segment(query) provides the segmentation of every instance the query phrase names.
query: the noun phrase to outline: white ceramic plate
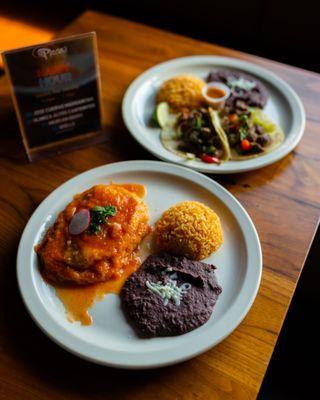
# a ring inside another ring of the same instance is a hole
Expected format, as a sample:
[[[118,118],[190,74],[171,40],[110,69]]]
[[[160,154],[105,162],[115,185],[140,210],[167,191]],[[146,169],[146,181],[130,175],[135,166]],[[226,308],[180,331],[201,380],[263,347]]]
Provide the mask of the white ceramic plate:
[[[24,302],[32,317],[42,330],[53,340],[67,350],[90,361],[115,367],[134,368],[144,368],[164,366],[188,359],[216,345],[234,330],[248,312],[254,300],[259,286],[262,267],[262,257],[259,239],[251,219],[237,200],[226,190],[214,181],[194,171],[168,163],[149,161],[131,161],[111,164],[90,170],[70,180],[51,193],[39,206],[30,219],[23,233],[18,250],[17,263],[18,283]],[[39,272],[37,256],[34,251],[34,247],[62,209],[71,201],[73,195],[99,183],[108,183],[112,181],[125,183],[132,182],[145,184],[148,192],[146,199],[150,209],[151,223],[154,223],[167,208],[183,200],[196,200],[204,203],[213,208],[221,217],[224,234],[224,243],[217,253],[206,259],[218,267],[217,272],[218,279],[223,288],[212,317],[205,325],[191,332],[181,336],[165,338],[139,339],[124,319],[118,295],[109,294],[100,302],[96,303],[90,311],[94,321],[91,326],[82,326],[78,323],[71,323],[67,321],[63,305],[56,296],[53,287],[44,282]]]
[[[193,56],[173,60],[159,64],[140,75],[129,87],[124,97],[122,105],[122,112],[125,124],[133,136],[140,144],[157,157],[163,160],[180,164],[202,172],[211,173],[234,173],[252,170],[266,166],[280,159],[293,150],[302,137],[305,125],[305,112],[302,104],[298,96],[291,87],[273,73],[259,66],[233,58],[213,56]],[[160,140],[160,129],[150,127],[150,120],[155,107],[155,96],[163,82],[173,76],[186,73],[193,74],[205,79],[211,70],[222,69],[233,69],[246,72],[256,77],[264,83],[269,93],[269,99],[264,110],[283,130],[285,134],[285,140],[278,148],[268,154],[250,160],[225,162],[220,165],[204,163],[200,161],[188,161],[164,148]]]

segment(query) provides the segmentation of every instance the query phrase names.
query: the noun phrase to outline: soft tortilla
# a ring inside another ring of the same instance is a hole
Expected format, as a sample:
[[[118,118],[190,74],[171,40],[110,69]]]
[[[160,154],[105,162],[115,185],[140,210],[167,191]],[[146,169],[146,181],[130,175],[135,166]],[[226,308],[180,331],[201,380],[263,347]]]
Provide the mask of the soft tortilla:
[[[233,148],[230,148],[230,160],[239,161],[246,160],[258,157],[263,155],[272,151],[282,143],[284,139],[284,134],[280,127],[278,127],[272,119],[268,115],[258,108],[254,108],[253,110],[256,119],[262,121],[265,125],[269,127],[266,132],[271,138],[271,143],[267,146],[263,148],[263,152],[255,154],[246,155],[240,154]],[[225,137],[227,136],[224,131]],[[218,122],[220,123],[220,118]],[[218,129],[216,125],[216,130]],[[221,129],[222,128],[220,124]]]
[[[167,127],[162,129],[160,138],[162,143],[165,148],[171,152],[176,154],[186,159],[199,159],[196,157],[192,157],[192,153],[187,153],[179,150],[179,146],[183,145],[183,141],[177,138],[177,133],[173,125]],[[229,160],[231,156],[229,144],[228,140],[224,131],[221,126],[218,114],[215,110],[209,108],[209,112],[212,122],[217,134],[221,141],[223,153],[223,156],[221,157],[221,161],[225,161]]]

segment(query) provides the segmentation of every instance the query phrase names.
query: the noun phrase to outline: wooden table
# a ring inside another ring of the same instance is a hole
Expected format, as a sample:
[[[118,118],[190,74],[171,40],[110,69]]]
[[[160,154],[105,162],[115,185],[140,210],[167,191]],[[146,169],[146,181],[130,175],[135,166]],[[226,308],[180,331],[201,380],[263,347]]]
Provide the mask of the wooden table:
[[[256,397],[275,345],[317,225],[320,206],[320,158],[319,143],[320,117],[319,111],[320,75],[246,54],[179,36],[141,25],[94,12],[87,12],[58,35],[67,35],[96,30],[98,37],[105,115],[105,131],[108,139],[105,143],[31,164],[26,163],[21,157],[22,148],[18,141],[18,130],[13,114],[7,83],[1,80],[0,91],[1,156],[0,165],[0,224],[1,295],[0,364],[0,399],[135,399],[252,399]],[[15,257],[21,233],[32,212],[50,192],[68,179],[91,168],[115,161],[133,159],[153,159],[130,136],[121,119],[120,105],[124,92],[132,80],[146,69],[164,60],[195,54],[216,54],[236,57],[256,63],[276,73],[293,87],[301,97],[307,112],[307,124],[304,137],[296,149],[284,159],[259,171],[215,178],[238,198],[252,217],[261,238],[264,260],[262,282],[256,301],[242,324],[222,343],[199,357],[175,366],[144,372],[116,370],[90,364],[69,354],[50,341],[36,326],[26,312],[18,293],[15,274]]]

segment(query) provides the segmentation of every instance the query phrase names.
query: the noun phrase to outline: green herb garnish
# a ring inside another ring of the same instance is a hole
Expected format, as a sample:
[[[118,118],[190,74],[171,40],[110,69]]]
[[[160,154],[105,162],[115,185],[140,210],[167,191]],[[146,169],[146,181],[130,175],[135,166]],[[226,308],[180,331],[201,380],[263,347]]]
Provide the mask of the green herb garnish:
[[[213,155],[216,151],[217,150],[215,146],[211,145],[207,146],[202,146],[202,149],[204,153],[211,155]]]
[[[103,207],[101,206],[96,206],[90,209],[90,217],[91,219],[90,224],[87,230],[87,233],[91,235],[91,234],[95,234],[101,231],[101,225],[105,224],[106,223],[108,218],[113,216],[116,214],[117,210],[115,206],[107,205]]]
[[[244,114],[242,114],[238,116],[238,119],[242,122],[247,125],[248,123],[248,115]]]
[[[244,140],[247,136],[247,133],[244,127],[240,127],[239,130],[240,136],[240,140]]]
[[[202,120],[201,116],[198,116],[196,119],[196,128],[200,129],[202,126]]]

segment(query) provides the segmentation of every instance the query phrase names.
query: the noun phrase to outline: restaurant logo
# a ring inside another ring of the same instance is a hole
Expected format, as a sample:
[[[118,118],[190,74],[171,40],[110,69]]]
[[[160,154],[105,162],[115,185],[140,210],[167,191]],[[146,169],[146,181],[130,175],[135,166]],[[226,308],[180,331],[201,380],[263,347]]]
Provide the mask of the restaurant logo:
[[[33,57],[38,58],[42,58],[46,60],[50,59],[52,57],[56,56],[63,55],[67,54],[68,50],[67,46],[63,46],[63,47],[52,48],[46,47],[35,48],[32,53]]]

